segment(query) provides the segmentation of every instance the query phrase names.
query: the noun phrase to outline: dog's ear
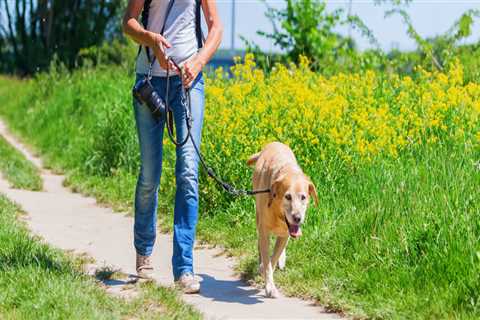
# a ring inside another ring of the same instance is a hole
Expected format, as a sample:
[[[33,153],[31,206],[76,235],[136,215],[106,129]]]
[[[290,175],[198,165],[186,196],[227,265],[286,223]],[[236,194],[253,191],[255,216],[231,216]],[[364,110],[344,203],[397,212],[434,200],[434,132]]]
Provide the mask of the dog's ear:
[[[308,191],[310,196],[314,199],[315,205],[317,208],[318,206],[318,198],[316,188],[314,184],[310,181],[309,182]]]
[[[278,190],[281,183],[284,177],[284,175],[282,175],[275,179],[275,180],[270,187],[269,199],[268,203],[268,207],[270,207],[271,206],[274,199],[275,198],[276,198],[278,194]]]

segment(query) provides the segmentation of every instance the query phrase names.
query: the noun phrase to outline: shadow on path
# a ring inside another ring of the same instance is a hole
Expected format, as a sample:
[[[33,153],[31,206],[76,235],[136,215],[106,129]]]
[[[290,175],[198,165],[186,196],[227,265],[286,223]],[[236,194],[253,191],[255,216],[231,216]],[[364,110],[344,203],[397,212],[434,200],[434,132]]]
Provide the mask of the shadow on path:
[[[217,301],[246,304],[247,305],[262,303],[265,302],[257,296],[260,290],[250,287],[241,280],[231,281],[218,280],[211,276],[204,274],[196,274],[202,278],[200,295],[210,298]]]

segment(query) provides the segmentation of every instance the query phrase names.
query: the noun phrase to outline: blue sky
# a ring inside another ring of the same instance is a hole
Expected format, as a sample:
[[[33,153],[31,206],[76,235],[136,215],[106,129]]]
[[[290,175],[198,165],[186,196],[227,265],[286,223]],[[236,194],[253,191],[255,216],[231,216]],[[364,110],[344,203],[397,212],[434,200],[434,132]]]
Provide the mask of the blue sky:
[[[433,36],[444,32],[468,9],[480,9],[480,0],[457,0],[443,1],[413,0],[406,10],[410,15],[417,31],[423,36]],[[410,50],[415,48],[415,43],[406,36],[406,29],[399,16],[384,18],[384,12],[390,7],[386,5],[375,6],[372,0],[368,1],[353,0],[352,13],[357,14],[372,31],[381,44],[382,48],[388,50],[394,47],[404,50]],[[271,30],[271,24],[264,15],[265,6],[260,0],[236,0],[236,28],[235,47],[243,47],[243,43],[238,36],[241,35],[256,42],[265,50],[275,49],[270,42],[256,35],[256,30]],[[219,11],[225,27],[225,34],[222,44],[222,48],[229,48],[231,41],[231,0],[217,0]],[[340,7],[347,9],[348,1],[327,1],[327,10],[333,10]],[[480,41],[480,20],[474,26],[474,35],[467,41]],[[352,33],[361,49],[369,47],[368,42],[353,31]],[[275,7],[281,7],[285,5],[285,0],[267,0],[268,4]],[[348,29],[342,28],[340,32],[347,33]]]
[[[407,11],[411,16],[414,26],[422,36],[433,36],[444,32],[468,9],[480,9],[480,0],[413,0],[411,4],[407,7]],[[410,50],[415,48],[415,44],[406,34],[406,29],[401,20],[398,16],[388,18],[384,18],[384,12],[390,7],[386,5],[376,7],[371,0],[353,0],[352,13],[357,14],[372,31],[380,43],[383,49],[388,50],[394,47],[404,50]],[[235,48],[243,48],[243,43],[238,36],[241,35],[256,42],[265,50],[274,50],[273,44],[255,34],[257,30],[271,31],[271,24],[265,16],[265,5],[259,0],[236,0],[236,27]],[[217,4],[221,18],[225,27],[225,31],[222,48],[230,48],[231,38],[231,8],[232,0],[217,0]],[[342,0],[327,0],[327,7],[329,11],[339,7],[347,10],[348,1]],[[474,26],[474,33],[468,41],[480,41],[480,18]],[[361,49],[367,48],[369,45],[367,41],[354,32],[352,33]],[[280,8],[285,5],[285,0],[266,0],[270,6]],[[338,31],[345,33],[349,31],[344,28]],[[5,14],[0,11],[0,15]]]

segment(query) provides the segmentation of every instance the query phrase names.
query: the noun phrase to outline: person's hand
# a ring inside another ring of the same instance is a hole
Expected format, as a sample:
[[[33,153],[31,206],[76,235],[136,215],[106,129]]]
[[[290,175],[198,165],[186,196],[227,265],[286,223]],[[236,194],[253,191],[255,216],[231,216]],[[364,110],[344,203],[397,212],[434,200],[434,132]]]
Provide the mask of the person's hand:
[[[173,64],[172,62],[168,60],[168,56],[166,54],[166,49],[171,47],[171,45],[162,35],[158,34],[154,34],[154,37],[152,49],[155,56],[158,61],[161,68],[166,70],[168,66],[171,70],[177,70],[177,69]]]
[[[182,69],[182,80],[184,85],[188,88],[190,87],[197,76],[200,73],[204,66],[204,64],[201,60],[198,55],[194,55],[194,56],[185,62]]]

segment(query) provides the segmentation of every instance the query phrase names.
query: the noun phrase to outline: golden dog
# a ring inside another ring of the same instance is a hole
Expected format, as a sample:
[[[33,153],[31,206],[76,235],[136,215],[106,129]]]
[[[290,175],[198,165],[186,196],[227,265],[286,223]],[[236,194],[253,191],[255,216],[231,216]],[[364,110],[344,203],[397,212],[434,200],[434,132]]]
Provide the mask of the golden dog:
[[[297,238],[301,236],[301,226],[304,221],[310,197],[314,198],[316,206],[318,202],[316,190],[310,178],[305,175],[299,166],[291,149],[287,146],[278,142],[274,142],[265,146],[262,151],[251,156],[246,164],[251,165],[256,164],[253,176],[253,189],[270,188],[270,193],[256,194],[256,219],[258,235],[258,246],[260,262],[260,270],[265,280],[265,293],[267,297],[277,298],[279,294],[273,279],[273,272],[278,263],[280,269],[284,269],[286,258],[285,250],[289,237]],[[269,240],[271,232],[277,237],[273,253],[270,260],[269,253]]]

